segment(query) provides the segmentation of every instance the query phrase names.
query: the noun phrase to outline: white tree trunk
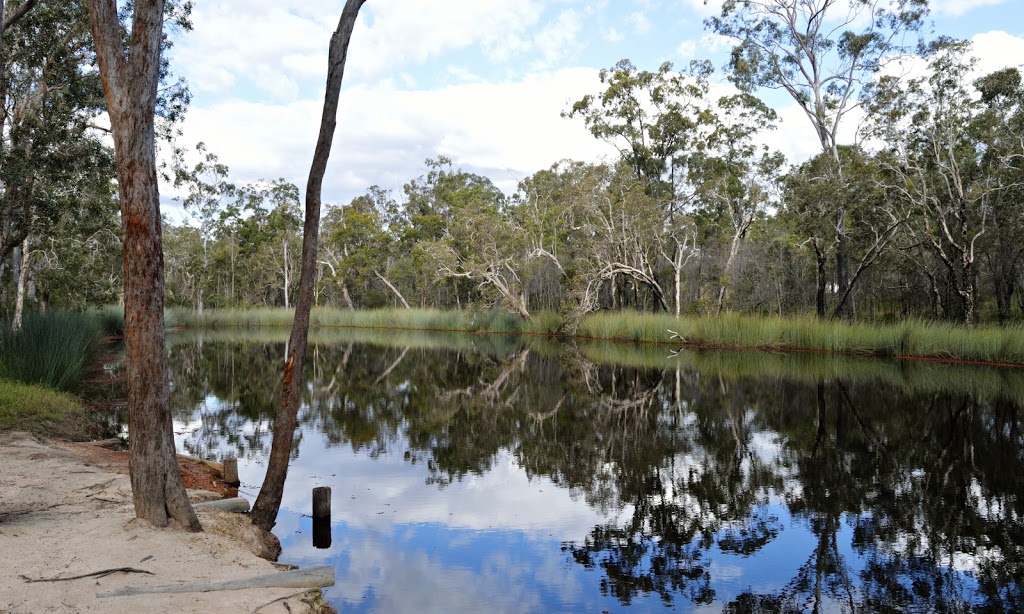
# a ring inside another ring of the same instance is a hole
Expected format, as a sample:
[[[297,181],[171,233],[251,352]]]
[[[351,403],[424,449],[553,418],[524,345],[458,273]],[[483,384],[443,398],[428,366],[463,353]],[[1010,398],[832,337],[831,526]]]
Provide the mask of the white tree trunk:
[[[16,332],[20,330],[22,325],[23,313],[27,282],[30,262],[30,240],[27,235],[23,242],[20,250],[21,254],[20,270],[18,275],[15,305],[15,311],[12,323],[12,330]]]
[[[284,284],[284,302],[286,310],[290,307],[289,302],[289,273],[288,260],[287,239],[282,240],[283,250],[283,262]]]

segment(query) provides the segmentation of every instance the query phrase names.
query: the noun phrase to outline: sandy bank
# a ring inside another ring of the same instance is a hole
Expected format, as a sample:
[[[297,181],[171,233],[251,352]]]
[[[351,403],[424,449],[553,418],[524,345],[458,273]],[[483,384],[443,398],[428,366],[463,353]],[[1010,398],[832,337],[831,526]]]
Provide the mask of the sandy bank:
[[[214,511],[199,511],[205,533],[192,534],[173,529],[158,529],[133,517],[129,476],[94,464],[88,464],[70,450],[20,433],[0,433],[0,613],[85,612],[122,613],[155,612],[277,613],[314,611],[296,589],[262,589],[200,593],[146,595],[98,599],[95,594],[125,586],[153,586],[229,580],[273,573],[276,565],[253,554],[259,547],[246,518]],[[105,577],[53,582],[29,582],[25,580],[75,576],[123,566],[148,571],[153,575],[117,572]],[[287,601],[273,601],[291,595]]]

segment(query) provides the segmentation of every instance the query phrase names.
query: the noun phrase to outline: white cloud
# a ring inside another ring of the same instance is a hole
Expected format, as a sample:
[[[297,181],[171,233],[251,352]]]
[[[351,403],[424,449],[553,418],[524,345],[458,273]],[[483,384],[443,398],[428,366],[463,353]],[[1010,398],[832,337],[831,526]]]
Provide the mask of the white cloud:
[[[428,3],[403,0],[375,0],[365,6],[353,39],[334,151],[324,194],[328,201],[347,200],[373,183],[395,188],[421,173],[423,160],[443,153],[468,170],[488,175],[508,192],[518,180],[564,158],[594,160],[615,152],[592,137],[579,121],[563,120],[558,114],[584,94],[600,91],[596,67],[566,67],[591,50],[584,47],[588,26],[598,24],[593,43],[623,41],[633,28],[652,30],[643,40],[655,41],[664,33],[658,8],[640,2],[622,7],[616,22],[596,16],[606,3],[539,0],[448,0]],[[220,0],[195,6],[195,31],[179,38],[172,62],[187,77],[196,96],[184,125],[186,147],[202,140],[230,166],[235,181],[280,177],[303,186],[318,126],[328,41],[338,18],[338,6],[297,0]],[[800,111],[787,99],[780,101],[783,126],[768,137],[795,162],[817,152],[816,139]],[[984,73],[1024,56],[1024,39],[1001,32],[987,32],[974,37]],[[671,54],[672,43],[686,37],[674,50],[681,61],[730,49],[733,40],[696,29],[681,36],[667,34],[664,51]],[[721,0],[682,0],[683,5],[707,15],[719,9]],[[968,3],[940,0],[937,10],[949,11]]]
[[[684,40],[677,48],[676,52],[679,57],[685,61],[695,58],[697,51],[697,43],[692,40]]]
[[[362,74],[373,76],[393,71],[396,65],[420,64],[437,57],[446,51],[480,45],[490,60],[504,62],[530,49],[529,30],[539,22],[543,7],[538,0],[447,0],[443,2],[409,2],[405,0],[376,0],[368,5],[361,32],[353,36],[351,57],[359,59],[354,64]]]
[[[973,50],[979,61],[977,68],[981,76],[1009,66],[1020,66],[1024,61],[1024,38],[1012,35],[1002,31],[990,31],[977,34],[971,39],[974,46]]]
[[[402,90],[379,83],[363,83],[343,88],[337,133],[325,187],[325,201],[348,200],[372,184],[395,188],[420,174],[424,159],[443,153],[468,170],[488,175],[506,191],[513,190],[517,181],[564,158],[595,160],[613,151],[592,137],[580,122],[561,118],[559,113],[585,94],[598,90],[597,70],[580,68],[538,73],[519,80],[497,83],[461,82],[436,90]],[[230,168],[233,179],[240,182],[281,176],[302,187],[316,137],[322,101],[315,99],[255,103],[234,99],[190,110],[184,125],[185,143],[203,140]]]
[[[297,2],[280,2],[228,0],[218,3],[199,3],[193,11],[194,31],[181,36],[174,49],[173,58],[176,69],[186,72],[192,86],[199,91],[218,92],[226,90],[242,82],[249,82],[260,88],[269,74],[307,77],[323,73],[327,46],[333,26],[330,22],[294,11],[289,5]]]
[[[602,38],[607,42],[612,43],[616,43],[621,42],[624,38],[623,34],[613,27],[608,29],[603,33]]]
[[[700,47],[704,52],[713,54],[717,52],[733,48],[739,40],[715,33],[707,33],[702,36],[700,40]]]
[[[968,12],[981,7],[998,5],[1003,4],[1006,0],[931,0],[930,7],[935,14],[950,17],[958,17]]]
[[[193,89],[205,92],[226,92],[232,87],[245,83],[269,89],[261,84],[268,73],[275,72],[297,79],[320,81],[325,71],[327,45],[339,17],[338,6],[328,3],[293,0],[222,0],[215,3],[198,3],[193,13],[194,30],[179,37],[174,52],[175,65],[189,74]],[[446,0],[442,2],[409,2],[405,0],[377,0],[364,6],[350,49],[352,76],[371,78],[392,74],[403,67],[420,65],[448,51],[480,46],[488,58],[501,63],[531,49],[530,31],[539,21],[542,11],[540,0]]]
[[[635,34],[642,36],[650,32],[652,27],[651,23],[647,16],[642,12],[638,11],[630,14],[628,20]]]
[[[578,51],[579,47],[578,36],[582,29],[582,19],[576,11],[569,9],[561,12],[556,18],[541,29],[537,34],[534,40],[536,45],[542,54],[544,65],[548,66],[558,63],[574,56]]]

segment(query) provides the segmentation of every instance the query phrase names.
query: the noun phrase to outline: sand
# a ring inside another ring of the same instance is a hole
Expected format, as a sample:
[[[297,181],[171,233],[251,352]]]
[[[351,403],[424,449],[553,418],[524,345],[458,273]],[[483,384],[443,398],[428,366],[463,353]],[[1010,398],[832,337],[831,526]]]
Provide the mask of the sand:
[[[160,529],[134,517],[128,476],[107,467],[87,463],[66,444],[44,441],[23,433],[0,433],[0,614],[66,612],[137,613],[141,612],[270,613],[317,612],[311,596],[296,589],[257,589],[234,591],[99,598],[95,594],[126,586],[156,586],[246,578],[275,572],[279,567],[253,553],[265,548],[246,517],[211,510],[198,512],[205,531],[191,534],[172,527]],[[26,580],[75,576],[123,566],[148,571],[153,575],[118,572],[105,576],[53,582],[30,582]],[[190,491],[197,499],[203,494]],[[273,601],[290,595],[286,601]]]

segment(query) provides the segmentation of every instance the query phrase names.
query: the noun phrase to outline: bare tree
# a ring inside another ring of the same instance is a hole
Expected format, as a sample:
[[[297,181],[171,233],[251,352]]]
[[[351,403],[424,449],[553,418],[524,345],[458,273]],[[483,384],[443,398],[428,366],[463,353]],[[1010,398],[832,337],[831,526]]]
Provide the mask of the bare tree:
[[[164,277],[157,170],[155,158],[155,119],[165,4],[163,0],[135,0],[130,36],[125,49],[125,33],[119,20],[116,0],[89,0],[90,20],[113,135],[122,221],[123,241],[126,364],[128,393],[130,472],[136,515],[158,526],[166,526],[171,518],[193,532],[202,528],[188,499],[176,459],[169,402],[169,384],[165,351],[164,308]]]
[[[268,532],[274,526],[281,503],[301,398],[302,374],[316,274],[322,186],[336,125],[336,119],[348,48],[359,10],[366,0],[347,0],[330,43],[327,82],[320,130],[306,187],[304,231],[299,289],[296,298],[295,313],[282,382],[281,402],[275,420],[274,436],[266,475],[259,495],[253,507],[251,517],[254,524]]]

